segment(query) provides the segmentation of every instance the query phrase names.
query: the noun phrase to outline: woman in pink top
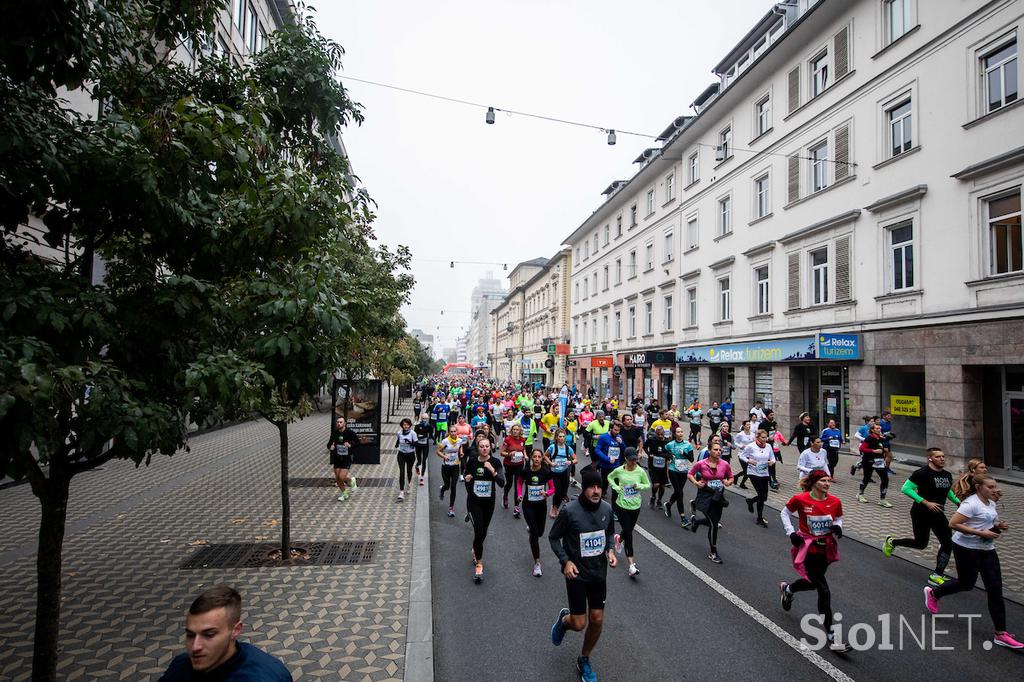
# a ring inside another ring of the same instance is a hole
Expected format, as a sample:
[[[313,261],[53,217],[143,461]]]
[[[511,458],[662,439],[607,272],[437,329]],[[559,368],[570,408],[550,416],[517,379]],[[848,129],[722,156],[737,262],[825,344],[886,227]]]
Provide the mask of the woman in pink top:
[[[729,504],[724,497],[724,488],[732,485],[733,475],[729,464],[721,459],[721,442],[713,441],[708,448],[708,458],[698,462],[692,466],[687,477],[698,489],[697,496],[692,506],[693,512],[700,511],[703,517],[698,520],[691,517],[690,529],[696,534],[699,525],[703,524],[708,526],[708,537],[710,549],[707,557],[714,563],[721,565],[722,561],[717,552],[717,539],[719,522],[722,515],[722,509]]]

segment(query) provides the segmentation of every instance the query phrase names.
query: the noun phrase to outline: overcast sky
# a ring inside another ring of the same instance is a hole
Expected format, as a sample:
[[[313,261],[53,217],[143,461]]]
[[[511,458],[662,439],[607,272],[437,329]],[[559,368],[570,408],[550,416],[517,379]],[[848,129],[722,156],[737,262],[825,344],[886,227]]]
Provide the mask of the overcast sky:
[[[314,0],[320,30],[346,48],[344,75],[480,103],[623,130],[659,135],[675,116],[690,113],[689,105],[713,79],[710,70],[772,5],[768,0],[513,0]],[[346,80],[354,99],[365,106],[366,122],[343,136],[357,175],[379,205],[375,232],[383,243],[409,245],[417,284],[404,314],[409,325],[434,334],[436,351],[451,345],[468,325],[471,288],[489,271],[504,279],[518,261],[555,255],[563,241],[602,203],[601,191],[613,180],[630,178],[636,168],[631,161],[654,140],[619,133],[617,146],[608,146],[603,132],[498,113],[496,125],[485,125],[483,110]],[[450,261],[494,261],[499,265],[448,265]]]

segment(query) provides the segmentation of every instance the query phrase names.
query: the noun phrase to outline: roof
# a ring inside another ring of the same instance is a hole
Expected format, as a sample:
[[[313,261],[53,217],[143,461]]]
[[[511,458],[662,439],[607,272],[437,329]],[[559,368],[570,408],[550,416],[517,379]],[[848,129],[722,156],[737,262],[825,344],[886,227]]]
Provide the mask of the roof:
[[[549,259],[540,257],[519,263],[516,267],[529,266],[543,267],[549,263]]]
[[[600,194],[605,195],[609,195],[613,193],[618,190],[621,186],[625,185],[629,181],[623,180],[615,180]]]
[[[685,126],[694,117],[685,115],[682,115],[675,118],[662,132],[656,139],[657,141],[662,142],[668,139],[679,129]]]
[[[691,107],[696,108],[700,107],[702,105],[713,96],[719,92],[721,85],[718,81],[710,85],[691,103]]]
[[[634,164],[648,161],[656,155],[660,153],[660,148],[655,147],[651,147],[644,150],[633,162]]]
[[[725,70],[754,44],[757,39],[766,32],[784,15],[776,12],[777,5],[773,5],[768,11],[712,70],[712,73],[719,74]]]

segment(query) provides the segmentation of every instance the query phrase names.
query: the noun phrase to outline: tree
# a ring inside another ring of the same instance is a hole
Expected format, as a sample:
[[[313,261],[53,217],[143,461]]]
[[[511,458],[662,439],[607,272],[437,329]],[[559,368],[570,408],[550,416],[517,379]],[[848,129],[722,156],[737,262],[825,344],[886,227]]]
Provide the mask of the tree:
[[[116,457],[148,464],[154,453],[170,455],[186,444],[187,424],[219,404],[241,411],[257,409],[279,424],[307,412],[308,393],[324,379],[320,362],[338,363],[340,340],[360,337],[356,324],[368,311],[347,301],[374,301],[374,289],[345,268],[357,252],[367,259],[370,214],[367,197],[355,189],[347,163],[329,143],[340,128],[362,115],[335,77],[343,50],[319,34],[308,17],[270,36],[269,47],[244,68],[207,56],[194,69],[173,59],[179,45],[197,48],[211,31],[223,1],[136,0],[46,0],[25,5],[0,27],[0,223],[3,229],[0,264],[0,470],[15,478],[27,477],[41,506],[33,679],[55,680],[60,606],[62,549],[71,477]],[[40,218],[43,242],[66,250],[65,262],[46,262],[26,240],[23,224]],[[83,85],[102,106],[102,117],[85,117],[58,94]],[[287,430],[282,441],[282,480],[286,502]],[[92,271],[96,257],[108,265],[101,283]]]

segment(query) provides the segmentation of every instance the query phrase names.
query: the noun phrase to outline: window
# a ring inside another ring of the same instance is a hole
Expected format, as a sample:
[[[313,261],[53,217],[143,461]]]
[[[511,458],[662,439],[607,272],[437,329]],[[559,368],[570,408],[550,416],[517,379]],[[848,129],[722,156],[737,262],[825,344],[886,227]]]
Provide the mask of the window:
[[[665,262],[672,261],[674,258],[674,233],[670,231],[665,233],[664,238],[665,258]]]
[[[910,16],[910,0],[885,0],[884,5],[885,38],[887,44],[893,42],[903,35],[909,30],[911,21]]]
[[[819,95],[829,86],[829,63],[828,54],[827,50],[822,52],[811,60],[810,64],[811,78],[811,91],[812,97]]]
[[[730,277],[723,277],[718,280],[719,286],[719,320],[724,321],[731,320],[731,284]]]
[[[247,44],[250,53],[255,53],[258,45],[258,25],[256,11],[251,4],[248,5],[247,28],[248,29]]]
[[[1017,42],[1016,39],[991,52],[982,58],[985,99],[989,113],[1016,100],[1018,95],[1017,56]]]
[[[766,174],[754,180],[755,210],[755,217],[760,218],[767,216],[771,211],[770,205],[769,182],[769,175]]]
[[[699,179],[699,152],[695,152],[689,157],[688,164],[688,184],[696,183]]]
[[[762,37],[754,44],[753,51],[753,56],[756,58],[761,55],[768,44],[768,35]]]
[[[731,211],[731,196],[727,196],[719,200],[719,235],[722,236],[732,232]]]
[[[580,248],[576,246],[575,251],[575,260],[577,263],[580,262]]]
[[[629,255],[629,266],[628,277],[634,277],[638,274],[637,265],[637,254],[636,250],[632,250]]]
[[[696,215],[688,219],[687,224],[686,241],[687,239],[687,250],[693,249],[698,247],[698,221]]]
[[[604,228],[604,235],[603,242],[604,246],[608,246],[610,242],[610,224],[606,224]]]
[[[225,57],[229,54],[230,50],[227,43],[223,37],[218,36],[217,40],[218,50],[218,56]]]
[[[823,141],[810,149],[809,153],[811,160],[811,188],[812,192],[818,191],[827,187],[827,158],[828,148],[827,141]]]
[[[636,337],[636,310],[635,306],[629,306],[629,337]]]
[[[828,252],[826,247],[810,252],[812,285],[811,298],[814,305],[826,304],[829,302],[828,277]]]
[[[584,243],[584,260],[588,259],[590,254],[590,244],[588,239]]]
[[[617,310],[614,314],[614,336],[615,340],[619,340],[621,337],[621,312]]]
[[[635,227],[637,224],[637,205],[635,204],[630,207],[630,227]]]
[[[244,32],[245,21],[244,14],[244,4],[243,0],[232,0],[232,16],[236,27],[240,33]]]
[[[754,269],[755,290],[755,314],[760,315],[769,313],[770,309],[769,286],[769,266],[765,264]]]
[[[593,237],[593,251],[595,255],[598,253],[599,247],[599,236],[596,230]]]
[[[719,136],[719,148],[720,154],[716,156],[716,159],[722,161],[729,159],[732,154],[731,141],[732,135],[731,126],[720,131]]]
[[[1021,193],[1019,188],[1012,194],[992,199],[987,202],[991,252],[991,274],[999,274],[1022,271],[1022,246]]]
[[[697,287],[691,287],[686,290],[687,300],[687,324],[689,327],[693,327],[697,326]]]
[[[604,287],[603,285],[604,291],[608,289],[610,285],[610,268],[608,264],[603,267],[603,281]]]
[[[912,124],[911,101],[907,100],[887,110],[887,114],[890,148],[890,154],[894,157],[911,149],[912,145]]]
[[[617,238],[622,236],[622,215],[619,215],[616,220],[616,238]]]
[[[261,24],[259,32],[259,41],[258,50],[262,52],[262,51],[266,49],[268,41],[266,31]]]
[[[598,273],[595,271],[593,274],[593,289],[594,295],[596,295],[598,291]]]
[[[602,316],[602,334],[601,341],[606,342],[609,340],[609,328],[608,324],[609,320],[607,315]]]
[[[615,284],[617,285],[621,284],[622,280],[622,262],[621,258],[615,260]]]
[[[583,330],[582,343],[586,344],[588,341],[588,321],[584,319],[582,328]]]
[[[648,190],[646,196],[646,215],[650,215],[654,213],[655,209],[655,191],[652,187],[652,189]]]
[[[653,270],[654,260],[654,243],[648,243],[645,247],[645,260],[646,264],[645,271]]]
[[[589,294],[589,275],[583,279],[583,297],[584,299],[588,298]]]
[[[914,288],[913,240],[913,226],[911,222],[905,222],[889,228],[890,246],[892,254],[892,291]]]
[[[645,335],[649,335],[653,333],[653,302],[649,301],[644,303],[645,325]]]
[[[573,335],[572,339],[575,344],[579,344],[583,342],[582,341],[579,336],[579,322],[575,320],[573,327]]]
[[[673,296],[668,295],[664,297],[664,324],[663,328],[666,332],[672,330],[673,323],[672,319],[673,307]]]
[[[668,174],[665,178],[664,184],[665,190],[665,202],[670,201],[675,198],[674,191],[674,172]]]
[[[755,104],[755,113],[756,123],[755,130],[756,136],[762,135],[772,127],[771,114],[771,103],[770,96],[766,96]]]
[[[574,302],[579,302],[580,298],[580,284],[581,283],[577,282],[575,283]]]

